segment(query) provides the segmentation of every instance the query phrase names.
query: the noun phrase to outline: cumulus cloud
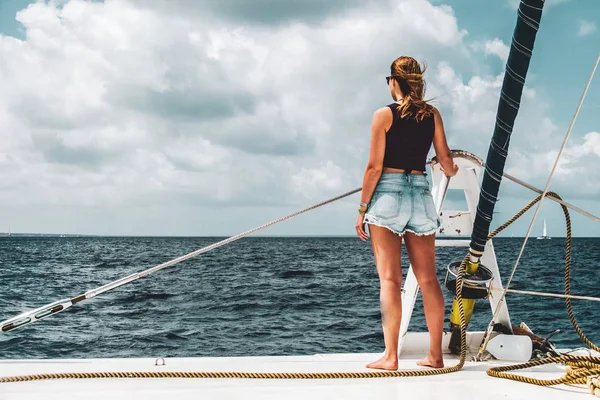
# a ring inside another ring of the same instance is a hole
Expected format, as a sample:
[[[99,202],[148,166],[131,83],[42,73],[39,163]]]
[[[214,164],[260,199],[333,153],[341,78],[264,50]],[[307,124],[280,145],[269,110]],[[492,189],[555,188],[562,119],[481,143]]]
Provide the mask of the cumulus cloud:
[[[167,14],[160,13],[166,3],[155,1],[142,6],[136,1],[108,0],[102,3],[73,0],[60,4],[39,2],[18,13],[17,17],[27,30],[26,41],[2,36],[0,46],[5,65],[3,69],[3,123],[10,128],[5,147],[11,143],[20,146],[20,182],[32,182],[32,175],[54,184],[44,188],[29,185],[27,190],[41,194],[28,196],[24,202],[86,202],[147,202],[150,195],[161,197],[158,192],[187,190],[223,201],[247,201],[242,189],[251,190],[251,184],[268,186],[267,176],[287,182],[287,190],[303,176],[300,167],[317,168],[326,156],[338,168],[357,168],[364,158],[372,109],[385,99],[387,90],[381,83],[394,56],[388,46],[397,41],[406,53],[460,47],[463,35],[449,7],[435,7],[423,0],[401,1],[391,12],[371,9],[356,10],[348,5],[342,19],[332,12],[326,24],[293,23],[274,26],[228,24],[197,13],[175,12],[195,6],[191,2],[181,1]],[[94,174],[99,182],[75,178],[72,186],[61,179],[65,175]],[[234,7],[210,2],[203,5],[218,14]],[[104,190],[106,195],[92,196],[78,186],[90,182],[89,191]],[[3,201],[13,201],[17,193],[5,194]],[[373,84],[371,76],[380,76],[379,85]],[[400,29],[392,21],[405,20]],[[406,36],[413,36],[413,42],[405,43]],[[363,146],[363,152],[355,152],[355,146]],[[387,41],[377,40],[382,36],[393,38]],[[435,24],[422,23],[434,19]]]
[[[201,2],[194,0],[133,0],[137,6],[164,13],[171,13],[177,15],[190,14],[197,16],[205,16],[209,13],[213,18],[224,19],[230,22],[239,22],[266,25],[280,25],[297,22],[316,24],[328,18],[342,14],[365,4],[362,0],[288,0],[284,2],[277,0],[255,0],[251,1],[229,0],[205,0]]]
[[[297,174],[293,176],[293,183],[295,191],[300,195],[316,200],[320,198],[324,193],[331,196],[340,194],[347,190],[355,180],[348,172],[339,166],[328,160],[312,168],[302,168]]]
[[[465,30],[461,29],[451,8],[421,0],[392,1],[386,8],[359,1],[294,1],[282,9],[275,0],[262,0],[249,12],[244,1],[138,0],[108,0],[101,2],[66,0],[34,3],[16,15],[26,30],[25,40],[0,35],[0,81],[4,82],[0,97],[0,186],[0,204],[7,206],[17,204],[29,207],[69,206],[104,207],[186,207],[297,206],[360,186],[368,155],[372,111],[391,101],[383,76],[388,75],[390,62],[403,53],[427,60],[428,97],[436,97],[434,104],[442,110],[451,145],[485,155],[492,130],[502,76],[473,75],[477,61]],[[552,135],[554,126],[545,114],[544,102],[533,89],[525,90],[523,109],[518,125],[528,135]],[[505,59],[507,48],[498,38],[483,44],[482,51]],[[520,138],[522,144],[536,146]]]
[[[501,40],[495,37],[495,39],[482,42],[474,42],[471,46],[474,50],[483,52],[488,55],[494,55],[501,59],[502,61],[506,62],[510,48]]]
[[[451,147],[459,147],[477,154],[485,160],[491,135],[494,129],[500,89],[504,78],[504,71],[497,75],[472,75],[468,80],[453,68],[449,62],[439,62],[432,80],[435,90],[445,94],[436,101],[446,119],[446,129],[449,134],[449,143]],[[506,166],[508,173],[543,188],[554,163],[564,136],[550,116],[550,105],[545,96],[526,84],[522,95],[520,108],[511,137],[510,152]],[[554,179],[553,187],[571,199],[592,199],[600,196],[600,188],[592,182],[599,181],[600,177],[588,167],[597,164],[600,160],[598,132],[591,132],[584,136],[575,132],[571,138],[571,142],[562,155]],[[485,42],[475,42],[470,47],[478,51],[494,54],[506,60],[509,48],[499,39]],[[505,190],[507,194],[523,193],[517,187],[509,186]],[[585,183],[579,178],[585,173]]]
[[[579,20],[578,31],[578,36],[582,37],[587,36],[595,32],[596,32],[597,28],[596,24],[594,22],[585,20],[581,20],[580,22]]]
[[[571,140],[563,150],[553,177],[551,188],[559,193],[572,198],[597,199],[600,193],[597,183],[600,179],[600,173],[592,166],[597,164],[600,159],[600,132],[589,132],[580,139]],[[559,147],[542,152],[526,152],[520,151],[516,154],[515,160],[509,168],[507,172],[537,184],[539,188],[544,186],[558,155]]]

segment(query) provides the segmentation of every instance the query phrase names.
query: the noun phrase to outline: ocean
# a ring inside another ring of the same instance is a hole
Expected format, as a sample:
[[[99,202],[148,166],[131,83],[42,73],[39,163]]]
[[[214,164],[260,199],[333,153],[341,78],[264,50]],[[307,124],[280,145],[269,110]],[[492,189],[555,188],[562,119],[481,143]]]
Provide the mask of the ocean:
[[[384,348],[379,309],[379,285],[370,244],[353,237],[246,237],[74,306],[64,312],[0,336],[2,358],[77,358],[308,355],[318,353],[381,352]],[[0,321],[59,299],[73,297],[98,286],[178,257],[223,239],[207,237],[0,237]],[[511,287],[515,289],[564,293],[565,238],[543,241],[529,240]],[[508,293],[507,300],[512,323],[517,325],[523,320],[537,335],[544,336],[557,329],[562,331],[551,340],[560,348],[584,347],[569,321],[563,299],[527,296]],[[572,294],[600,297],[600,238],[573,238]],[[597,302],[573,300],[575,314],[582,329],[594,343],[600,344],[600,325]],[[504,284],[508,278],[523,240],[519,238],[495,238],[494,244]],[[441,247],[436,250],[438,277],[443,286],[447,264],[463,258],[466,248]],[[485,330],[491,316],[488,300],[479,300],[469,330]],[[409,331],[426,331],[421,301],[419,296]],[[452,295],[442,286],[447,306],[446,318],[448,322]],[[403,253],[403,270],[406,275],[408,259]]]

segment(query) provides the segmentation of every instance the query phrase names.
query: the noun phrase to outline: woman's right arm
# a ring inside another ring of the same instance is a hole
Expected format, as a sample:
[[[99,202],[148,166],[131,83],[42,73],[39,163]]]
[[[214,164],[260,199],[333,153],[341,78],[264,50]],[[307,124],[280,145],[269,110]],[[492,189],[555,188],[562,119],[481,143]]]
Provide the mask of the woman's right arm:
[[[433,140],[433,145],[435,150],[437,161],[441,164],[442,170],[447,176],[454,176],[458,171],[458,166],[453,161],[452,154],[447,143],[445,132],[441,115],[438,110],[434,107],[434,114],[435,130]]]

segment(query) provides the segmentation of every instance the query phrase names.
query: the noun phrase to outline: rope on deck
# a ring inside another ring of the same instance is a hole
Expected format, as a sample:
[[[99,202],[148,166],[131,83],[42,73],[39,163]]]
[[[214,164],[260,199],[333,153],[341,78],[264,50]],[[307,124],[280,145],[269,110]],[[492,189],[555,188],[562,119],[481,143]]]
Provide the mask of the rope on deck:
[[[592,394],[600,397],[600,387],[597,382],[600,374],[600,357],[588,356],[577,356],[563,355],[558,357],[552,357],[536,360],[521,364],[490,368],[485,372],[490,376],[543,386],[548,386],[560,384],[587,384]],[[565,218],[567,235],[566,234],[565,288],[565,301],[568,314],[574,328],[582,341],[591,349],[600,352],[600,348],[590,341],[582,331],[577,322],[572,308],[570,290],[570,279],[572,241],[571,222],[568,208],[562,204],[561,205]],[[511,371],[543,365],[561,363],[567,366],[565,375],[561,378],[548,380],[532,378],[520,375],[505,373]],[[541,199],[541,195],[519,212],[531,207]],[[559,195],[553,192],[548,192],[547,195],[562,200]]]
[[[600,376],[598,375],[594,377],[588,377],[586,384],[587,384],[589,388],[591,393],[600,398]]]

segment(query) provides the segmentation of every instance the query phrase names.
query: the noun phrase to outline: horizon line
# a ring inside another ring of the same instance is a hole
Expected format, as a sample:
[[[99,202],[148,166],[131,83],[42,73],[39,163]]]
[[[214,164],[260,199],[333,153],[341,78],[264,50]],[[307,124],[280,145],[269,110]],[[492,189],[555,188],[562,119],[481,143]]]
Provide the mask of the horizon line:
[[[89,234],[67,233],[47,233],[25,232],[0,232],[0,237],[72,237],[119,237],[142,238],[228,238],[236,235],[154,235],[132,234]],[[294,237],[344,238],[357,237],[353,234],[300,234],[268,235],[254,234],[247,237],[277,238]],[[437,235],[435,239],[469,239],[470,237],[451,235]],[[495,238],[507,238],[522,239],[526,236],[499,235]],[[600,238],[600,236],[578,236],[572,235],[573,238]],[[550,238],[565,239],[567,236],[552,236]],[[529,236],[530,239],[534,239],[538,236]]]

